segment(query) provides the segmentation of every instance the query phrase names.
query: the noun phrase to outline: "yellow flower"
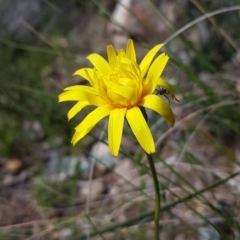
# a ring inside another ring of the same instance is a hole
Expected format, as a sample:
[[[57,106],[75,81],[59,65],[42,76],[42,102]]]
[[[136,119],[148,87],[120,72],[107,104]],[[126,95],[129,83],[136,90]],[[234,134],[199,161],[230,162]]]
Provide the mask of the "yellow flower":
[[[166,54],[162,53],[152,62],[153,59],[163,45],[159,44],[152,48],[143,59],[139,65],[136,60],[136,54],[132,40],[128,40],[126,52],[122,49],[118,50],[117,55],[112,45],[107,46],[107,51],[108,61],[99,55],[94,53],[87,57],[94,67],[92,68],[84,68],[77,70],[74,74],[82,77],[88,81],[91,86],[77,85],[65,88],[63,93],[59,94],[59,102],[68,101],[78,101],[68,112],[68,120],[72,118],[86,106],[93,105],[98,107],[87,115],[85,119],[75,128],[75,133],[72,139],[72,144],[74,145],[93,129],[93,128],[100,120],[109,115],[108,130],[108,141],[110,152],[117,157],[119,150],[121,141],[124,122],[125,117],[136,138],[144,150],[149,154],[155,152],[155,147],[152,135],[141,110],[143,107],[151,109],[163,116],[170,126],[174,126],[174,116],[170,107],[162,98],[153,93],[158,86],[168,90],[171,95],[172,99],[176,99],[173,91],[171,87],[165,80],[159,77],[164,69],[169,58]]]

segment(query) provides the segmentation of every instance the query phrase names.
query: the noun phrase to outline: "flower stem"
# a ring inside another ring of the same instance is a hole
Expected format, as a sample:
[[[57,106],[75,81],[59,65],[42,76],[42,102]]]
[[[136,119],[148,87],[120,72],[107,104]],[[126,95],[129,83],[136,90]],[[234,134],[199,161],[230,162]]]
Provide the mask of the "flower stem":
[[[159,240],[159,228],[160,222],[159,224],[160,218],[160,212],[161,200],[160,196],[159,187],[156,170],[155,167],[153,159],[153,155],[151,154],[147,154],[146,152],[148,159],[148,160],[152,174],[153,179],[154,183],[155,193],[155,212],[154,216],[155,228],[155,240]]]

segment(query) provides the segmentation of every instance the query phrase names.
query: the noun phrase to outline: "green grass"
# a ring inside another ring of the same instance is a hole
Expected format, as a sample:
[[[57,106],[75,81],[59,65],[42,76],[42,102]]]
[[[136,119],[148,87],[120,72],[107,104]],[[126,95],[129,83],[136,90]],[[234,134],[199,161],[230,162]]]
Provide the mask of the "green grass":
[[[93,201],[81,203],[81,210],[74,212],[71,208],[80,203],[76,200],[79,188],[78,181],[83,180],[79,172],[62,182],[51,182],[43,177],[47,163],[42,154],[46,145],[48,151],[55,151],[66,156],[81,154],[91,160],[90,148],[97,141],[106,142],[106,131],[103,127],[104,123],[99,124],[93,131],[74,148],[69,144],[76,124],[90,111],[86,109],[74,119],[68,122],[66,114],[71,104],[58,104],[58,95],[65,86],[76,84],[77,80],[71,76],[76,69],[88,66],[84,58],[93,51],[105,52],[105,44],[113,41],[106,32],[98,35],[99,45],[90,51],[94,37],[89,37],[89,46],[80,46],[85,36],[94,36],[94,22],[91,26],[91,16],[96,16],[104,25],[111,21],[111,9],[100,1],[72,1],[76,12],[69,10],[73,15],[68,17],[57,2],[46,7],[35,30],[49,41],[50,45],[40,39],[38,35],[32,33],[28,38],[17,38],[13,33],[0,38],[0,157],[6,159],[15,157],[22,160],[27,171],[36,168],[31,176],[29,191],[31,198],[44,214],[50,210],[65,209],[63,216],[56,216],[50,227],[45,225],[34,232],[29,233],[28,239],[54,239],[52,233],[67,228],[72,230],[71,235],[65,239],[87,239],[88,234],[94,239],[151,239],[153,232],[154,193],[150,171],[141,148],[136,147],[133,153],[129,153],[127,146],[121,148],[121,154],[133,162],[139,179],[139,186],[110,170],[100,176],[105,179],[106,192]],[[166,12],[159,11],[152,1],[146,1],[146,9],[153,9],[152,17],[159,24],[164,24],[164,38],[154,27],[150,28],[132,9],[127,9],[133,18],[149,37],[146,41],[141,34],[131,33],[130,37],[140,46],[144,46],[146,52],[153,44],[169,39],[165,48],[170,57],[170,62],[163,76],[173,82],[173,87],[182,102],[171,104],[176,115],[176,126],[171,129],[155,114],[147,113],[156,143],[155,163],[159,176],[162,197],[161,230],[166,239],[175,239],[181,235],[185,239],[199,239],[202,227],[213,229],[224,239],[238,239],[239,226],[238,185],[237,171],[239,163],[236,153],[239,145],[240,130],[239,125],[240,114],[239,107],[239,59],[236,60],[240,38],[238,26],[240,9],[225,10],[239,4],[238,0],[216,2],[211,4],[206,0],[188,1],[184,13],[176,11],[177,16],[174,23],[169,20]],[[175,37],[171,38],[178,30],[207,13],[225,7],[221,13],[199,21]],[[13,239],[20,229],[0,226],[0,239]],[[49,19],[59,10],[61,20],[53,22],[48,31],[43,30]],[[123,133],[135,147],[135,139],[127,123]],[[119,184],[119,180],[123,189],[112,196],[107,194]],[[75,20],[86,22],[86,28],[78,27]],[[129,34],[130,30],[118,24],[125,34]],[[203,36],[207,31],[208,39],[204,41]],[[90,205],[86,213],[86,204]],[[78,50],[86,48],[86,52]],[[87,233],[86,222],[89,228]],[[105,137],[100,137],[103,132]]]

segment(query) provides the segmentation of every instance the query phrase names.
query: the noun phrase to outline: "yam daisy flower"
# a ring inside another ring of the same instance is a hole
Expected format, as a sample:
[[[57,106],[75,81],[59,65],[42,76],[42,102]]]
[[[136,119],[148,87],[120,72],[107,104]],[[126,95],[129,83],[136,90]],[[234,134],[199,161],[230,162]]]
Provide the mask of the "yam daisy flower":
[[[59,95],[59,102],[68,101],[76,101],[77,103],[69,110],[68,115],[69,120],[84,108],[91,105],[98,107],[87,115],[83,121],[75,128],[75,133],[72,139],[72,144],[74,145],[92,130],[95,125],[104,117],[109,116],[108,129],[108,142],[111,154],[118,156],[120,146],[125,117],[138,142],[147,153],[150,154],[155,152],[155,147],[153,138],[143,113],[142,108],[148,108],[156,112],[164,118],[170,126],[174,126],[174,116],[170,107],[161,97],[154,94],[155,88],[160,87],[166,89],[170,94],[173,99],[177,100],[171,87],[164,79],[160,77],[168,61],[169,57],[164,53],[160,54],[153,62],[153,59],[164,44],[157,45],[150,50],[143,59],[140,64],[137,63],[136,54],[132,40],[128,40],[126,51],[120,48],[116,54],[112,45],[107,46],[107,54],[108,60],[95,53],[91,54],[87,58],[93,66],[93,68],[84,68],[77,70],[74,74],[82,77],[88,81],[91,86],[79,85],[71,86],[64,89],[64,92]]]

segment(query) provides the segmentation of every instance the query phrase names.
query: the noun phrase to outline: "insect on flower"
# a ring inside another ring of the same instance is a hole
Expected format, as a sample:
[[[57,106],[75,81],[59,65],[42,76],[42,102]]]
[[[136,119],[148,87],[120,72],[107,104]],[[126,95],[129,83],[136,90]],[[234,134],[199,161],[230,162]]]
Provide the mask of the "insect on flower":
[[[162,87],[159,87],[159,89],[156,89],[156,95],[163,95],[166,99],[167,97],[168,103],[170,106],[170,101],[168,96],[166,95],[170,93],[171,92],[167,89]]]

